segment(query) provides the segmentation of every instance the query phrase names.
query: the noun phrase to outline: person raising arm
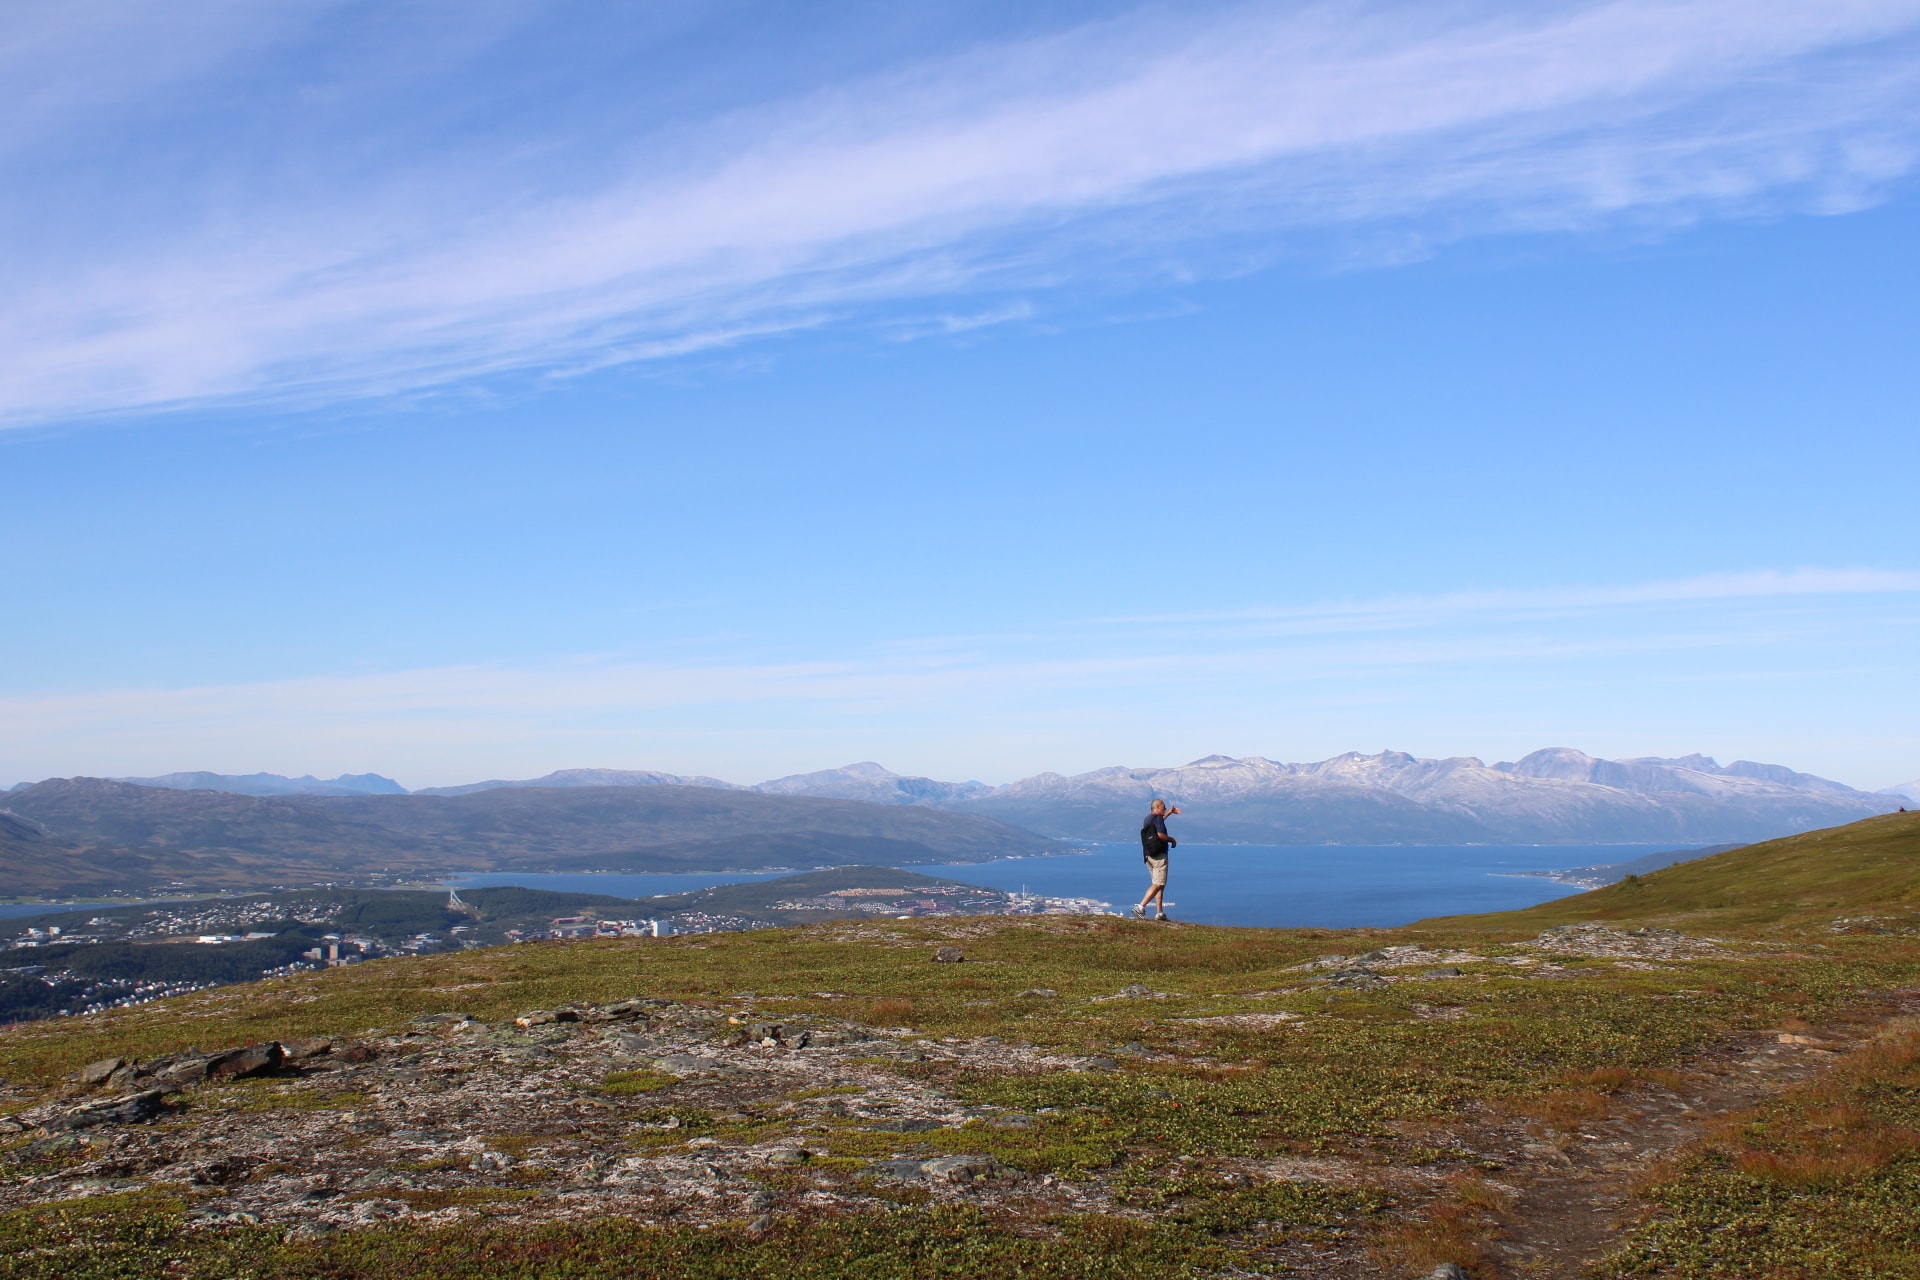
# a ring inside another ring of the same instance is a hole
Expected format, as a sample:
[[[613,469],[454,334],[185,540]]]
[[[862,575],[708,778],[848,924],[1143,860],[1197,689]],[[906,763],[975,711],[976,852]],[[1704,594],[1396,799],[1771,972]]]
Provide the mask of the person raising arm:
[[[1165,910],[1165,892],[1167,880],[1168,851],[1178,843],[1168,832],[1166,818],[1181,813],[1177,806],[1170,808],[1163,799],[1155,799],[1141,829],[1143,856],[1149,872],[1150,884],[1147,893],[1133,911],[1135,917],[1144,919],[1148,903],[1154,903],[1156,907],[1155,920],[1168,920]]]

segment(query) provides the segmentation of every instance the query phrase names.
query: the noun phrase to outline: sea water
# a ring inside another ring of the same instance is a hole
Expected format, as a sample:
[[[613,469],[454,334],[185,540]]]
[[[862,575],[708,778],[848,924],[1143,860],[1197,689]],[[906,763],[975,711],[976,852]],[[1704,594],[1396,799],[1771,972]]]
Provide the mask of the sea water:
[[[1170,853],[1166,911],[1174,919],[1211,924],[1270,927],[1392,927],[1433,916],[1500,911],[1530,906],[1582,890],[1528,873],[1625,861],[1650,851],[1642,846],[1307,846],[1201,845],[1182,842]],[[915,866],[912,870],[990,887],[1061,897],[1093,897],[1127,910],[1145,894],[1149,878],[1137,843],[1094,846],[1085,853],[967,865]]]
[[[1171,853],[1168,914],[1176,919],[1209,924],[1272,927],[1390,927],[1433,916],[1509,910],[1529,906],[1582,890],[1526,873],[1627,861],[1653,851],[1653,846],[1310,846],[1182,845]],[[1091,846],[1081,853],[935,866],[915,864],[906,870],[993,888],[1057,897],[1094,898],[1124,911],[1144,893],[1148,880],[1137,844]],[[682,893],[718,885],[765,880],[782,873],[501,873],[462,876],[447,882],[457,887],[507,884],[569,892],[589,892],[636,898]]]

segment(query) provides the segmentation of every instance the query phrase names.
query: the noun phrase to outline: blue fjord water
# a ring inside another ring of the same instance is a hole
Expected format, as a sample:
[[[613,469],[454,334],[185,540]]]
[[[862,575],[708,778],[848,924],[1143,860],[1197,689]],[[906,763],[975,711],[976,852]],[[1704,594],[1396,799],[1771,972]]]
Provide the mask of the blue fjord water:
[[[1173,851],[1168,896],[1173,918],[1208,924],[1275,927],[1392,927],[1430,916],[1517,909],[1580,890],[1520,873],[1626,861],[1652,851],[1648,846],[1280,846],[1183,844]],[[1061,897],[1091,897],[1125,910],[1146,890],[1146,876],[1137,844],[1092,846],[1083,853],[941,866],[914,865],[909,870],[995,888]],[[537,874],[496,873],[455,878],[458,887],[502,884],[638,898],[772,878],[772,874]]]

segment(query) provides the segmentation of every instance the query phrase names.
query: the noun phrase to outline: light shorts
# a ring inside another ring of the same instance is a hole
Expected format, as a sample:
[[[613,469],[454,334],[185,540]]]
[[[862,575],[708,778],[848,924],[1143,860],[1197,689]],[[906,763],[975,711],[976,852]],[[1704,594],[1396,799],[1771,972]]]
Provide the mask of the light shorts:
[[[1168,858],[1164,856],[1158,858],[1150,857],[1144,858],[1150,873],[1150,887],[1164,887],[1167,882]]]

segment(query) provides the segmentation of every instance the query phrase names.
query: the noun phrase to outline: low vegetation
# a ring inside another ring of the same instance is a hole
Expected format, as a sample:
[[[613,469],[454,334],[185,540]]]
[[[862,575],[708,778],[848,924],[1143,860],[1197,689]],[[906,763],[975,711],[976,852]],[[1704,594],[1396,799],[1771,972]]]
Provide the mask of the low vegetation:
[[[412,1048],[481,1036],[511,1054],[559,1053],[569,1106],[613,1108],[614,1147],[560,1125],[486,1136],[498,1173],[463,1158],[409,1173],[392,1220],[324,1235],[231,1216],[242,1191],[161,1171],[118,1191],[96,1151],[28,1130],[0,1141],[11,1207],[0,1219],[0,1275],[63,1277],[1115,1276],[1421,1276],[1450,1261],[1477,1275],[1574,1275],[1603,1254],[1610,1274],[1686,1277],[1920,1277],[1920,1026],[1904,992],[1920,984],[1919,815],[1894,815],[1705,859],[1522,913],[1435,921],[1396,931],[1238,931],[1082,917],[845,922],[731,935],[528,945],[371,963],[0,1033],[7,1113],[80,1096],[70,1077],[86,1063],[307,1036],[390,1049],[425,1093],[454,1086]],[[603,1042],[565,1024],[514,1031],[517,1014],[648,997],[734,1054],[807,1055],[798,1036],[758,1049],[758,1023],[867,1030],[800,1086],[774,1094],[634,1055],[585,1069]],[[568,1216],[567,1208],[620,1160],[697,1161],[699,1154],[801,1148],[790,1164],[754,1164],[752,1208]],[[287,1121],[320,1109],[392,1115],[378,1087],[314,1079],[197,1086],[163,1127]],[[891,1082],[962,1117],[919,1128],[876,1124],[862,1111]],[[916,1161],[981,1159],[973,1182],[889,1177],[904,1151]],[[963,963],[936,963],[938,947],[959,947]]]

